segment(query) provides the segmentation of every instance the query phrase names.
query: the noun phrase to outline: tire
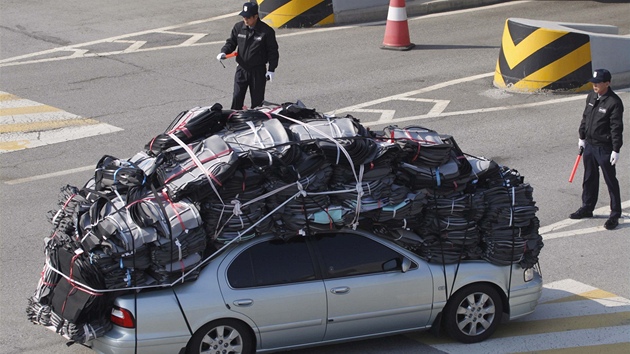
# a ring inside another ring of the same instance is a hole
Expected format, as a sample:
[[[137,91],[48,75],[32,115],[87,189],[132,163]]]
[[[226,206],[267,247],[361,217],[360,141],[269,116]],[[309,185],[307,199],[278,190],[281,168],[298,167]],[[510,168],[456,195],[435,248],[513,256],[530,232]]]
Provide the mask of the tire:
[[[218,320],[208,323],[200,328],[192,337],[188,344],[186,351],[187,354],[251,354],[255,353],[255,346],[253,336],[248,326],[238,321],[226,319],[227,320]]]
[[[447,334],[454,339],[463,343],[475,343],[483,341],[492,335],[501,321],[503,310],[502,299],[497,292],[492,286],[485,284],[473,284],[465,287],[456,292],[449,300],[445,308],[445,312],[443,317]]]

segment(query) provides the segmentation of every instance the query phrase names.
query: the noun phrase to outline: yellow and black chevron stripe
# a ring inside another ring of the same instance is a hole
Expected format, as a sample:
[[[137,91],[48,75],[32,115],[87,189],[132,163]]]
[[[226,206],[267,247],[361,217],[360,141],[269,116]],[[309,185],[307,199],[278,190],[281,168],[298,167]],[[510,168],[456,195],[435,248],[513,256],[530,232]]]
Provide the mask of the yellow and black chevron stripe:
[[[564,31],[547,29],[528,25],[508,19],[505,24],[501,48],[494,75],[494,83],[496,87],[525,92],[550,91],[569,91],[578,92],[588,90],[592,87],[587,81],[592,72],[590,40],[589,35]]]
[[[258,0],[260,17],[263,21],[272,27],[277,28],[293,28],[312,27],[318,25],[334,24],[334,19],[333,4],[332,0]]]

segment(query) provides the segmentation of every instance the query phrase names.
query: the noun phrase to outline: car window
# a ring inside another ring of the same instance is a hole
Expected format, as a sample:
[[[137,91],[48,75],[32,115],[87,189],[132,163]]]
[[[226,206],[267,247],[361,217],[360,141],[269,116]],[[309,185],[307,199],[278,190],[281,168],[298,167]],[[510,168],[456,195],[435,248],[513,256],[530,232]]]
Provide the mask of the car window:
[[[287,241],[276,239],[256,244],[239,254],[230,265],[227,273],[229,284],[235,288],[243,288],[265,286],[315,280],[315,273],[311,257],[304,239],[300,237],[295,237]]]
[[[321,256],[324,262],[325,271],[327,278],[335,278],[345,276],[350,276],[385,272],[397,269],[399,270],[402,262],[403,256],[397,252],[388,247],[368,238],[356,234],[347,233],[319,235],[316,243],[320,251]]]

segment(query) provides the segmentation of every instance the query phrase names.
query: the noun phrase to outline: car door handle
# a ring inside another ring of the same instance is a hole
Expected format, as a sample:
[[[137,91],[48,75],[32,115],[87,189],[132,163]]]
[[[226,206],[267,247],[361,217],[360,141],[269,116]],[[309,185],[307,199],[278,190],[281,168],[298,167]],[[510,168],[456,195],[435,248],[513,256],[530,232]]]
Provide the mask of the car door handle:
[[[239,299],[241,300],[236,300],[232,303],[236,306],[249,306],[254,303],[252,299]]]
[[[350,290],[350,288],[345,286],[343,287],[332,288],[330,291],[334,294],[345,294],[349,292]]]

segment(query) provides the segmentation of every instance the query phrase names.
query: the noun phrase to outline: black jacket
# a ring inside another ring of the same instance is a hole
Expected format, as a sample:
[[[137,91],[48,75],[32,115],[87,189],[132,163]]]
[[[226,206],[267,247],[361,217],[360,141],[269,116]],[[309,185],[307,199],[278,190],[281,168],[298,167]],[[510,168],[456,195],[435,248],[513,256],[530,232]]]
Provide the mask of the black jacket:
[[[623,114],[624,108],[621,100],[616,93],[614,93],[610,87],[606,93],[597,100],[597,94],[594,92],[589,93],[586,99],[586,105],[579,129],[579,135],[580,139],[584,139],[591,145],[609,147],[614,151],[618,153],[623,143]]]
[[[269,63],[268,71],[274,71],[278,65],[279,56],[278,45],[275,35],[275,32],[270,26],[258,19],[252,30],[249,30],[243,21],[236,23],[233,28],[230,36],[221,50],[222,53],[229,54],[238,48],[238,53],[236,60],[239,65],[248,70]]]

